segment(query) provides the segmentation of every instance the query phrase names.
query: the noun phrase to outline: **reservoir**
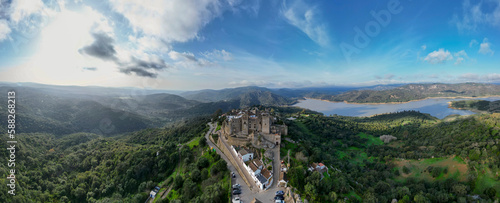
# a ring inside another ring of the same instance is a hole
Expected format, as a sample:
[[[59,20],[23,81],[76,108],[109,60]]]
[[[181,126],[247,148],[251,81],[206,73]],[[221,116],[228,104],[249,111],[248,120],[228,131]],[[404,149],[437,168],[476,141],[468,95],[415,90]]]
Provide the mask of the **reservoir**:
[[[415,110],[420,112],[429,114],[440,119],[452,114],[467,115],[475,114],[474,112],[466,110],[460,110],[448,108],[449,102],[451,101],[466,100],[471,100],[469,99],[459,98],[455,99],[449,98],[429,98],[423,100],[413,101],[405,103],[372,104],[354,104],[342,102],[331,102],[313,99],[300,100],[295,106],[320,112],[327,116],[335,114],[345,116],[369,116],[377,114],[396,112],[406,110]],[[500,97],[489,97],[485,98],[474,98],[474,99],[491,101],[500,100]]]

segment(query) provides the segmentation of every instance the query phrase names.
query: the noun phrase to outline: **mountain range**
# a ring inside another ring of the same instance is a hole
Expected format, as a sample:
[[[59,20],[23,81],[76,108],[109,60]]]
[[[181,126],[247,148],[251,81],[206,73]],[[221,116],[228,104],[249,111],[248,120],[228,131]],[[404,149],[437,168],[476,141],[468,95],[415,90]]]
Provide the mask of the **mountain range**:
[[[500,85],[475,83],[447,84],[418,84],[358,87],[323,87],[294,89],[288,88],[274,89],[254,86],[224,89],[220,90],[205,90],[182,92],[177,92],[178,96],[162,90],[149,90],[118,88],[67,86],[58,86],[35,84],[23,84],[1,83],[0,92],[16,91],[18,122],[19,132],[45,132],[60,135],[78,132],[90,132],[98,134],[111,135],[135,131],[146,128],[162,127],[202,115],[209,115],[220,109],[224,112],[235,109],[257,105],[272,106],[286,106],[293,105],[301,99],[308,98],[327,100],[336,102],[371,103],[402,102],[433,97],[474,97],[500,95]],[[0,107],[0,116],[6,116],[5,107]],[[2,94],[2,99],[6,101],[6,94]],[[7,125],[3,119],[2,126]]]

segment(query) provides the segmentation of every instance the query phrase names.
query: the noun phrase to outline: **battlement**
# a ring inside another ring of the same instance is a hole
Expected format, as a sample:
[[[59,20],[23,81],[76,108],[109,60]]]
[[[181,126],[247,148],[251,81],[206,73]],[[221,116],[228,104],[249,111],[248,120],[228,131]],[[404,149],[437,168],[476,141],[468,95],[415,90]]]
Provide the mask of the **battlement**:
[[[250,109],[233,110],[226,115],[226,120],[222,124],[222,131],[223,135],[227,136],[236,137],[249,137],[250,134],[253,138],[256,135],[273,135],[281,137],[283,135],[287,135],[287,126],[283,124],[281,125],[275,123],[276,118],[272,116],[268,109],[262,110],[257,109],[259,108],[253,108]]]

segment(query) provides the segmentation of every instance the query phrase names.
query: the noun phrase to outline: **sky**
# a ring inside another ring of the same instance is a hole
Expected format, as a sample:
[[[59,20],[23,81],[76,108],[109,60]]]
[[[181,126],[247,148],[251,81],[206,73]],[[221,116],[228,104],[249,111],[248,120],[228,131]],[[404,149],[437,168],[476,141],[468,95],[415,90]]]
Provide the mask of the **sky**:
[[[330,86],[362,86],[386,84],[442,82],[447,83],[474,82],[497,83],[500,79],[500,0],[469,1],[447,0],[440,1],[424,0],[351,1],[327,0],[145,0],[0,0],[0,82],[30,82],[59,85],[126,87],[179,90],[216,89],[245,86],[260,86],[274,88],[292,88]]]

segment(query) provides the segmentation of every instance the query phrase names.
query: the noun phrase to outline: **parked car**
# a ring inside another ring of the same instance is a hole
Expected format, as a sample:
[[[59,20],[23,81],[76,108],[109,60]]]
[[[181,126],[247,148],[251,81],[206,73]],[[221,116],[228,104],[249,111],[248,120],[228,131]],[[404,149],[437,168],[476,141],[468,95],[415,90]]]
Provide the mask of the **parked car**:
[[[232,203],[241,203],[243,202],[239,199],[241,198],[237,196],[233,198],[235,199],[232,200]]]
[[[236,178],[235,173],[233,172],[231,172],[232,177],[235,178]]]
[[[278,191],[277,190],[276,195],[284,195],[285,194],[284,191],[280,191],[282,190]]]
[[[278,195],[273,198],[276,200],[284,200],[284,197],[282,195]]]
[[[241,190],[239,189],[234,189],[233,191],[233,195],[236,195],[241,194]]]
[[[234,189],[240,189],[241,187],[241,185],[239,184],[235,184],[231,187]]]

